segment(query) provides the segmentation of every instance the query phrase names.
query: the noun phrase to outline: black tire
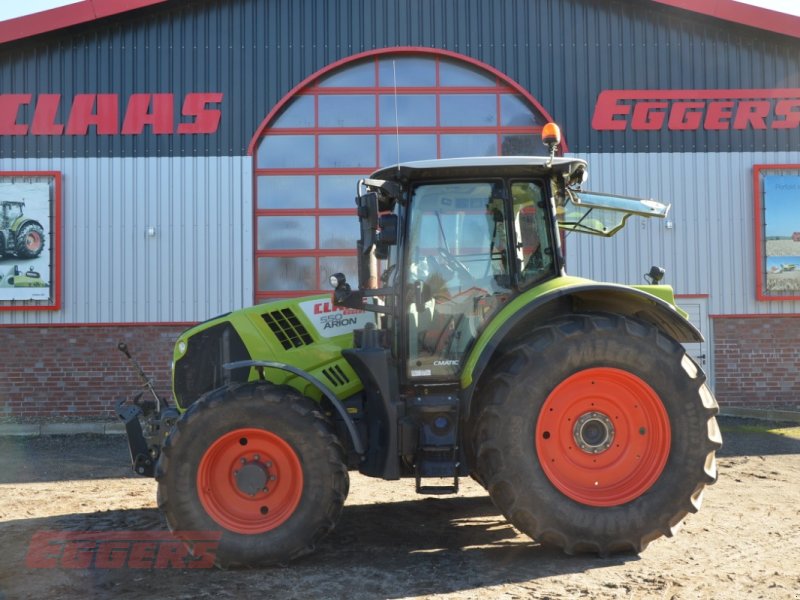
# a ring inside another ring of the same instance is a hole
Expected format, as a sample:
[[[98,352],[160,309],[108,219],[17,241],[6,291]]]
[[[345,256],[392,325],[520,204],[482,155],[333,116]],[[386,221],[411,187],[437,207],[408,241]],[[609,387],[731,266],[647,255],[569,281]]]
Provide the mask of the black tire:
[[[334,528],[349,490],[349,477],[345,464],[343,447],[315,403],[288,386],[275,386],[264,381],[232,385],[209,393],[197,400],[180,419],[167,438],[157,467],[158,503],[171,531],[222,531],[214,563],[222,567],[254,566],[284,563],[313,551],[316,543]],[[237,469],[243,459],[249,470]]]
[[[28,222],[19,229],[17,233],[15,248],[16,255],[20,258],[29,259],[38,257],[44,248],[45,238],[43,228],[37,222]]]
[[[679,344],[650,325],[620,316],[592,314],[571,316],[533,331],[529,338],[496,361],[478,391],[479,411],[474,424],[478,475],[495,503],[513,525],[536,540],[558,546],[567,553],[592,552],[605,555],[616,552],[641,552],[651,541],[663,535],[671,536],[683,517],[699,509],[705,486],[717,480],[715,452],[722,444],[715,416],[719,410],[702,372]]]

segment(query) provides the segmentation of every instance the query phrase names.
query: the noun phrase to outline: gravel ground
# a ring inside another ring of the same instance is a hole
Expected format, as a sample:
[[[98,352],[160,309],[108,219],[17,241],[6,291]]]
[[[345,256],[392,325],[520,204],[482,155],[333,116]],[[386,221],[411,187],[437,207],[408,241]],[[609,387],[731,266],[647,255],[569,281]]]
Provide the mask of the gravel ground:
[[[37,566],[34,540],[41,534],[90,531],[108,537],[165,530],[155,503],[156,482],[132,475],[122,436],[84,436],[24,438],[0,438],[0,600],[23,598],[170,598],[213,599],[254,597],[307,599],[312,598],[663,598],[667,599],[726,598],[800,599],[800,427],[768,432],[763,423],[721,418],[725,445],[719,454],[720,481],[707,490],[702,511],[687,518],[675,538],[655,540],[643,554],[601,558],[590,556],[569,557],[531,541],[505,522],[480,486],[464,480],[461,495],[435,498],[416,496],[413,481],[383,482],[351,473],[351,491],[337,529],[321,543],[316,553],[286,567],[233,571],[213,569],[160,568],[111,567],[65,568],[63,563]]]

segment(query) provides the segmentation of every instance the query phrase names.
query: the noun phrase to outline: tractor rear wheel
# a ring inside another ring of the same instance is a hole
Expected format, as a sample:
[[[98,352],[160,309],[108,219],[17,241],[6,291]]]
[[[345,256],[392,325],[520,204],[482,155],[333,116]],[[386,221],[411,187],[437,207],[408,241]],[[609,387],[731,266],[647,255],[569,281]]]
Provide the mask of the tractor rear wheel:
[[[479,390],[479,409],[475,429],[477,472],[494,502],[515,526],[534,539],[561,547],[566,553],[595,552],[602,555],[626,551],[639,552],[660,535],[671,536],[679,522],[690,512],[698,511],[705,486],[716,481],[715,451],[722,445],[715,417],[719,410],[702,372],[686,354],[681,345],[648,324],[617,315],[589,314],[568,317],[535,330],[527,340],[503,355]]]
[[[42,252],[44,245],[45,237],[43,229],[38,223],[30,222],[21,227],[17,234],[15,251],[18,257],[28,259],[38,257]]]
[[[177,423],[166,440],[156,473],[159,505],[171,530],[181,537],[181,532],[220,531],[221,536],[215,555],[216,565],[224,567],[247,566],[283,563],[313,551],[315,543],[335,527],[349,489],[349,477],[344,461],[344,450],[315,403],[292,388],[263,382],[233,385],[213,391],[196,401]]]

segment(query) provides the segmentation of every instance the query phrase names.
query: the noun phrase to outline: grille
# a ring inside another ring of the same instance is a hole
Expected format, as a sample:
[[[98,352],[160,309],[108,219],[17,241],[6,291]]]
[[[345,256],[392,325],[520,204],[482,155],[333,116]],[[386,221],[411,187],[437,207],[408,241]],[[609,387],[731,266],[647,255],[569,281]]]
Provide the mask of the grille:
[[[226,322],[211,327],[192,336],[188,340],[187,349],[183,357],[176,361],[174,369],[173,384],[175,395],[180,407],[185,409],[206,392],[236,382],[247,382],[250,368],[243,368],[230,370],[222,368],[224,364],[249,359],[250,356],[240,337],[231,324]]]
[[[305,328],[291,309],[286,308],[280,310],[264,313],[262,317],[270,329],[275,335],[278,340],[283,346],[287,350],[310,344],[314,341],[306,328]]]
[[[335,366],[325,369],[322,372],[330,383],[335,386],[340,386],[349,383],[349,379],[339,365],[335,365]]]

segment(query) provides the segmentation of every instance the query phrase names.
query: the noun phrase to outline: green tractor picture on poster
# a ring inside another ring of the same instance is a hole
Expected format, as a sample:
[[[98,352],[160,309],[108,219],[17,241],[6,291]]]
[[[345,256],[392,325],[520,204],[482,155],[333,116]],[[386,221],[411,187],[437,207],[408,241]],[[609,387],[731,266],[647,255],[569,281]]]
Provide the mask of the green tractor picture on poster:
[[[51,261],[49,230],[51,211],[51,187],[49,183],[28,178],[14,177],[0,181],[0,301],[21,300],[42,300],[50,297]]]

